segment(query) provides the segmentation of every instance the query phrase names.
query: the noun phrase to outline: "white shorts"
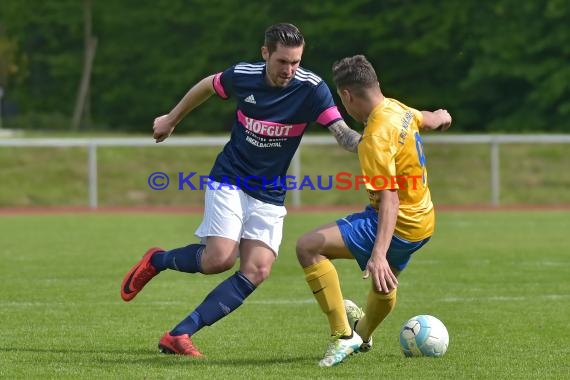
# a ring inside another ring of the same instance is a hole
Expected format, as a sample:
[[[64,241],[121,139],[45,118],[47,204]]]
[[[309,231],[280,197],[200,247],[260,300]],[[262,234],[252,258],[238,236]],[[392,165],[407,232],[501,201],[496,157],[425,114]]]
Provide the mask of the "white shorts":
[[[271,204],[258,200],[246,194],[242,190],[232,189],[227,186],[219,186],[219,182],[211,182],[214,189],[206,188],[205,195],[205,206],[203,219],[195,234],[204,244],[207,236],[225,237],[238,242],[243,238],[261,241],[270,247],[277,256],[282,239],[284,218],[287,212],[285,207]]]

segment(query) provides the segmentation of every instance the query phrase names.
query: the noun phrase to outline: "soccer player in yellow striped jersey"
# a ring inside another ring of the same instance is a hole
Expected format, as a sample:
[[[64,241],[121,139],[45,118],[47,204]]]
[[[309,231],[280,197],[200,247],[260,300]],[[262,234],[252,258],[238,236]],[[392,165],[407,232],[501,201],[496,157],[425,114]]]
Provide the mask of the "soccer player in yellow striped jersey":
[[[407,265],[413,253],[429,241],[434,231],[435,223],[434,210],[429,190],[425,156],[420,136],[420,130],[446,130],[451,124],[451,116],[444,108],[433,112],[413,109],[396,100],[384,97],[375,70],[364,56],[358,55],[341,59],[333,65],[333,77],[338,93],[347,112],[356,120],[366,125],[358,149],[358,155],[370,202],[364,210],[320,227],[302,236],[297,243],[297,257],[305,273],[305,278],[321,309],[327,316],[332,337],[320,366],[335,366],[354,351],[368,351],[372,346],[372,333],[395,307],[398,282],[397,276]],[[371,286],[363,310],[351,303],[344,303],[338,275],[332,263],[333,259],[355,259],[364,274],[363,278],[371,280]],[[354,336],[361,338],[364,343],[355,348],[346,342],[354,342]]]
[[[378,211],[380,203],[380,189],[396,190],[399,202],[398,216],[396,222],[394,234],[409,241],[419,241],[431,236],[434,230],[434,215],[433,206],[427,182],[427,172],[425,166],[425,156],[419,131],[423,121],[423,113],[390,98],[385,98],[373,108],[366,121],[366,125],[358,149],[359,159],[363,177],[370,180],[366,185],[369,195],[371,206]]]

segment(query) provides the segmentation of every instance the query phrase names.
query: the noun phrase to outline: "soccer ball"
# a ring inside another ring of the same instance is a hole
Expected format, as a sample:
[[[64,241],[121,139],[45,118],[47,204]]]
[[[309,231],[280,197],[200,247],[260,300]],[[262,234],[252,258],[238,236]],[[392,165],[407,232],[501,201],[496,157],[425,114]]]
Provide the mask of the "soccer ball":
[[[449,341],[449,337],[448,332],[445,326],[440,320],[433,316],[429,315],[419,315],[413,317],[406,322],[401,329],[399,338],[401,347],[403,352],[406,357],[416,357],[420,356],[435,357],[440,357],[444,355],[448,347]]]

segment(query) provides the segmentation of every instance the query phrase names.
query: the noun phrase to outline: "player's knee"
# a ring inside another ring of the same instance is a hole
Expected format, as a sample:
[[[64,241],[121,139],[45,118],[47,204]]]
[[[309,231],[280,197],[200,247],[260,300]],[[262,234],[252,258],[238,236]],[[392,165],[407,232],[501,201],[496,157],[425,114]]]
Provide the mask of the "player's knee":
[[[254,279],[254,284],[258,285],[259,284],[268,278],[269,278],[271,271],[271,267],[269,266],[265,266],[257,269],[256,275]]]
[[[258,266],[245,271],[244,275],[256,286],[260,285],[264,281],[270,276],[271,270],[271,265],[267,266]],[[242,274],[244,271],[242,269]]]
[[[236,261],[231,259],[227,258],[223,260],[217,260],[215,261],[210,263],[210,271],[214,273],[220,273],[228,270],[232,268],[235,262]]]
[[[318,246],[315,242],[314,234],[309,233],[302,236],[297,240],[296,247],[296,251],[298,260],[302,263],[315,256],[318,252]]]
[[[236,256],[234,253],[227,250],[222,250],[208,247],[203,255],[202,260],[202,269],[203,273],[209,274],[220,273],[230,269],[234,266],[236,260]]]

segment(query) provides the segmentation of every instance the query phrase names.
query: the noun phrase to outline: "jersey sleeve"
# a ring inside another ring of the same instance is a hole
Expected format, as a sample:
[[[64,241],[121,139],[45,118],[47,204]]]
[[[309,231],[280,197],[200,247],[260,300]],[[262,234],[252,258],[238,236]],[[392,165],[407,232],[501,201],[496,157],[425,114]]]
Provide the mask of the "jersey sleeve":
[[[421,128],[423,124],[423,114],[418,110],[410,107],[409,109],[412,113],[417,123],[418,128],[422,129]]]
[[[234,65],[224,71],[218,73],[214,75],[213,84],[214,89],[217,95],[224,100],[229,98],[233,90],[233,79]]]
[[[311,111],[316,122],[321,125],[327,127],[336,121],[343,119],[334,101],[329,88],[325,82],[321,81],[315,88],[314,94],[311,98]]]

